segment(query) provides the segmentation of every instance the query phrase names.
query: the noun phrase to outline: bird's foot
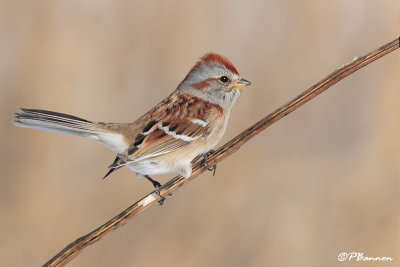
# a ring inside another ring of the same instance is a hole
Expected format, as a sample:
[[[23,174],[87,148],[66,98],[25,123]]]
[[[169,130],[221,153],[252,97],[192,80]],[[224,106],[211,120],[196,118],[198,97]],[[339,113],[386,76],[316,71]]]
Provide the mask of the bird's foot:
[[[165,198],[160,195],[160,193],[159,189],[161,186],[161,184],[157,181],[153,179],[150,176],[146,175],[144,177],[151,182],[156,190],[157,191],[155,191],[157,195],[161,197],[161,198],[158,202],[159,205],[163,205],[165,201]]]
[[[213,176],[215,176],[215,172],[216,172],[217,165],[215,164],[211,167],[209,166],[208,161],[208,156],[216,151],[212,150],[210,150],[210,151],[204,154],[203,153],[204,163],[205,168],[209,171],[213,171]]]

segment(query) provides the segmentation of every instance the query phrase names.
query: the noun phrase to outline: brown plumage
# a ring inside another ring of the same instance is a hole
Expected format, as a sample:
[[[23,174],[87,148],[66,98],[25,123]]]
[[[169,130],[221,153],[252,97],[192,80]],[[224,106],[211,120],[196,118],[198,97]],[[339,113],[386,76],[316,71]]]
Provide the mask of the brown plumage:
[[[114,123],[92,122],[71,115],[44,110],[30,109],[22,109],[22,112],[16,114],[15,124],[22,127],[35,128],[87,137],[100,143],[117,152],[117,156],[114,161],[109,167],[110,169],[106,176],[123,166],[127,166],[139,176],[144,176],[155,185],[158,184],[147,175],[175,172],[189,178],[191,171],[191,161],[197,156],[205,153],[214,148],[224,134],[231,109],[240,93],[238,89],[250,84],[247,80],[241,79],[236,69],[230,61],[223,56],[213,53],[209,53],[200,58],[174,92],[149,111],[132,123]]]

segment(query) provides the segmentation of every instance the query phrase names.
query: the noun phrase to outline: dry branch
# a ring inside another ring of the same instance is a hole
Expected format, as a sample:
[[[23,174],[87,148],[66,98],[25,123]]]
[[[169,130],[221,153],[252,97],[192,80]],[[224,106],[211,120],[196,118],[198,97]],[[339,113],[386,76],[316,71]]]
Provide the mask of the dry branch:
[[[328,76],[298,96],[288,103],[282,106],[252,126],[247,129],[220,148],[208,157],[208,161],[210,165],[218,163],[239,149],[246,142],[269,126],[293,111],[352,73],[385,55],[399,48],[400,38],[399,38],[361,57],[357,58],[333,72]],[[203,160],[194,165],[193,171],[191,177],[187,179],[178,176],[165,183],[160,189],[160,196],[154,191],[150,193],[104,224],[88,234],[81,237],[66,247],[46,263],[43,266],[61,266],[67,263],[78,255],[83,249],[99,240],[112,230],[114,230],[123,225],[130,219],[158,201],[167,196],[205,171],[204,162]]]

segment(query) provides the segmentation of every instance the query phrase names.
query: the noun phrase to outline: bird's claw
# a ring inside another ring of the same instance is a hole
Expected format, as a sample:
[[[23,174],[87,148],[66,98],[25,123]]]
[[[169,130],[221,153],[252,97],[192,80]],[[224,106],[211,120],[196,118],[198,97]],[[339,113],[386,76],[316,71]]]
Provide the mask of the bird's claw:
[[[157,181],[153,180],[152,182],[153,186],[157,189],[161,187],[161,184]]]
[[[216,151],[212,150],[210,150],[210,151],[203,155],[204,159],[204,164],[205,168],[209,171],[213,171],[213,176],[215,176],[216,169],[217,165],[215,164],[211,167],[209,166],[208,161],[208,156]]]
[[[162,199],[158,200],[158,204],[161,205],[163,205],[166,199],[167,198],[165,198],[162,196],[161,196],[159,188],[162,186],[160,185],[156,187],[155,186],[156,190],[155,191],[157,195]]]
[[[151,178],[150,176],[146,175],[145,174],[145,178],[151,182],[156,190],[155,191],[157,195],[161,198],[158,202],[159,205],[163,205],[165,201],[165,199],[162,195],[161,197],[160,190],[161,184],[157,181]]]

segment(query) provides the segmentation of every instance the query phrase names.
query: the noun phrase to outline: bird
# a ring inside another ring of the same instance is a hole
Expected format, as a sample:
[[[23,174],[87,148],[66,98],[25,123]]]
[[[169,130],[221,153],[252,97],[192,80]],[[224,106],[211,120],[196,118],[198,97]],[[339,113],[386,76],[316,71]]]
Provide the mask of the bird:
[[[232,63],[225,57],[216,53],[207,53],[199,59],[176,89],[166,98],[132,123],[117,123],[95,122],[71,115],[47,110],[22,108],[16,113],[13,122],[16,126],[84,137],[94,140],[117,153],[115,159],[110,166],[105,178],[115,171],[125,166],[132,170],[138,178],[144,177],[152,183],[155,188],[159,188],[161,184],[150,176],[161,174],[175,173],[187,178],[192,174],[192,160],[201,155],[205,158],[205,165],[207,169],[215,171],[215,165],[211,169],[207,163],[207,157],[225,133],[231,109],[239,96],[242,88],[251,84],[248,80],[242,78]]]

